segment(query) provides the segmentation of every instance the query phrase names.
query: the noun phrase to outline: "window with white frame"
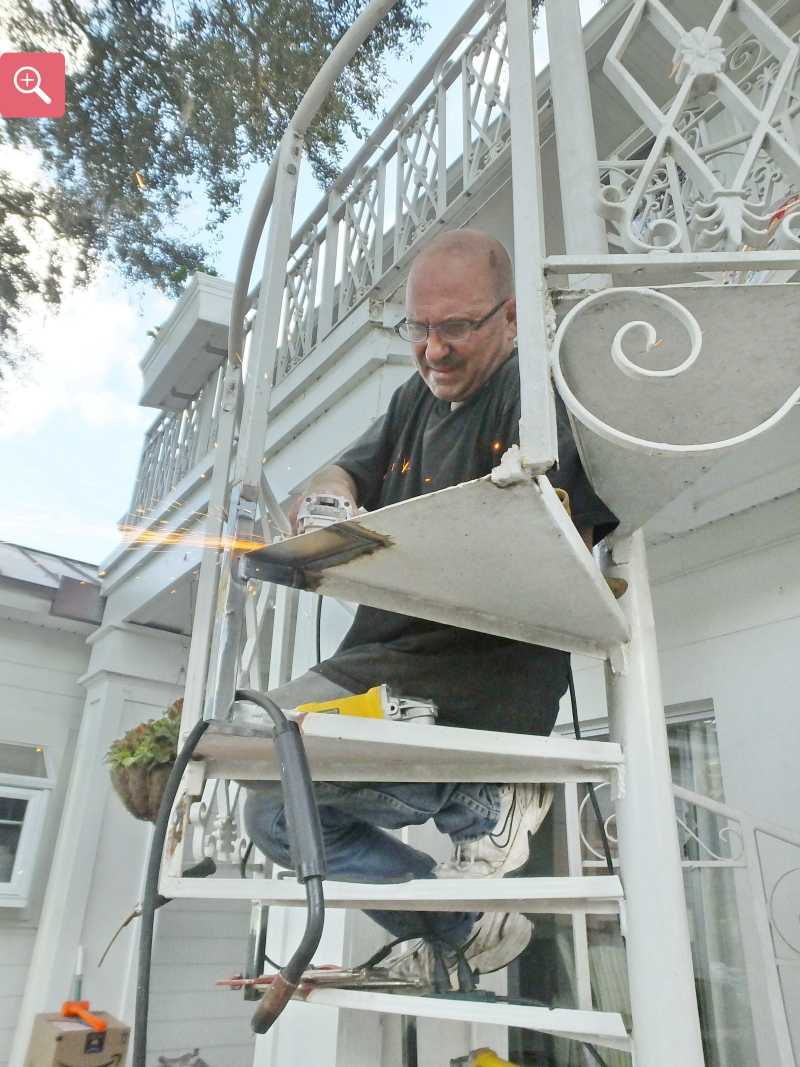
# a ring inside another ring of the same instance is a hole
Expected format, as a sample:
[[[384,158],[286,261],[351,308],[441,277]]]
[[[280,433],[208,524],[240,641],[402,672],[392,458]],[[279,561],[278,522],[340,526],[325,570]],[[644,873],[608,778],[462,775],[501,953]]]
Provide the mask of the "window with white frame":
[[[727,832],[727,822],[702,806],[700,799],[725,802],[714,707],[710,699],[665,709],[673,783],[697,796],[698,804],[676,797],[676,808],[705,1060],[709,1067],[739,1067],[756,1062],[754,1023],[748,997],[747,966],[741,936],[736,877],[746,873],[732,868],[730,853],[736,839]],[[575,962],[573,957],[571,916],[536,916],[536,935],[529,951],[520,959],[513,992],[558,1007],[575,1007]],[[624,945],[617,920],[610,916],[588,916],[589,970],[595,1009],[619,1012],[631,1024]],[[589,1061],[579,1044],[525,1031],[510,1031],[510,1059],[526,1067],[583,1067]],[[568,815],[562,795],[557,791],[552,815],[537,835],[529,875],[568,874],[565,829]],[[602,838],[584,787],[578,786],[577,792],[584,873],[606,874]],[[596,789],[602,817],[613,837],[611,789]],[[599,740],[607,739],[607,723],[602,719],[582,725],[583,736]],[[603,1060],[607,1067],[632,1067],[629,1054],[603,1049]]]
[[[23,907],[29,902],[34,867],[42,834],[47,805],[53,784],[49,771],[46,753],[42,746],[0,741],[0,907]]]

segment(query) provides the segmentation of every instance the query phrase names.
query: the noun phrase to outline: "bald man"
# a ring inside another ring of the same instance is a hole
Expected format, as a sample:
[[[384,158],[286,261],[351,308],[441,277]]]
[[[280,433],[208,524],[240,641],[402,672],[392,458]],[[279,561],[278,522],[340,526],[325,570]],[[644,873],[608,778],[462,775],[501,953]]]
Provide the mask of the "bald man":
[[[343,495],[371,510],[489,474],[505,450],[518,441],[520,390],[516,350],[517,320],[510,258],[501,243],[481,231],[466,229],[438,235],[415,259],[406,286],[406,316],[395,329],[411,345],[417,373],[393,394],[387,411],[337,462],[312,478],[290,513],[294,523],[301,497],[309,493]],[[399,694],[434,699],[442,725],[549,735],[567,684],[568,655],[563,652],[361,606],[335,655],[271,695],[281,707],[353,694],[386,682]],[[530,856],[530,839],[546,816],[553,795],[540,785],[316,783],[330,878],[375,883],[434,877],[505,877],[523,868]],[[367,913],[403,943],[387,964],[393,975],[431,985],[437,956],[444,958],[454,987],[458,954],[483,974],[506,966],[529,946],[534,931],[531,922],[521,914],[388,912]],[[553,484],[569,492],[574,521],[589,542],[611,529],[616,519],[594,494],[582,470],[563,406],[559,403],[559,469],[549,473]],[[246,812],[248,829],[259,848],[281,865],[292,866],[280,785],[263,783],[249,791]],[[431,820],[454,842],[453,859],[441,865],[386,831]]]

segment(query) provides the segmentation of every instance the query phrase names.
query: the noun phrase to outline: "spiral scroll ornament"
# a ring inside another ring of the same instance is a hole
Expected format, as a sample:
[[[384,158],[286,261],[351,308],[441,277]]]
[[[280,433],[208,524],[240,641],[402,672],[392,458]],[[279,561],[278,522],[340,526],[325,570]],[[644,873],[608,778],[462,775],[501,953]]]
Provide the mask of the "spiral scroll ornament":
[[[624,350],[634,336],[643,337],[647,352],[661,343],[655,328],[646,318],[633,320],[620,327],[612,340],[610,354],[612,363],[629,378],[649,381],[655,385],[675,379],[690,369],[701,356],[704,332],[692,313],[675,299],[657,290],[638,287],[621,287],[592,293],[570,310],[561,323],[554,338],[552,353],[552,371],[556,387],[569,411],[582,424],[606,440],[629,450],[652,454],[690,456],[726,449],[750,441],[777,424],[800,398],[800,384],[774,413],[751,429],[727,438],[708,442],[686,444],[651,440],[627,433],[610,425],[584,405],[567,380],[562,366],[561,349],[572,328],[579,318],[622,300],[629,304],[632,297],[641,303],[645,312],[650,309],[666,312],[687,335],[690,346],[689,355],[677,366],[663,370],[654,370],[639,366]],[[789,232],[797,240],[797,228]]]

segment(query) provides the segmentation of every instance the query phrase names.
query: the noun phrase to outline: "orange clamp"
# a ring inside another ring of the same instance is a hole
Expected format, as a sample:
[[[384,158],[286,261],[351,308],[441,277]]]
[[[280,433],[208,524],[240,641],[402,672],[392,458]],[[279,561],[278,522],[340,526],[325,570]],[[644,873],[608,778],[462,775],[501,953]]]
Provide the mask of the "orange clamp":
[[[94,1030],[100,1032],[105,1032],[107,1029],[107,1022],[89,1011],[89,1001],[68,1001],[63,1004],[61,1014],[67,1018],[78,1018]]]

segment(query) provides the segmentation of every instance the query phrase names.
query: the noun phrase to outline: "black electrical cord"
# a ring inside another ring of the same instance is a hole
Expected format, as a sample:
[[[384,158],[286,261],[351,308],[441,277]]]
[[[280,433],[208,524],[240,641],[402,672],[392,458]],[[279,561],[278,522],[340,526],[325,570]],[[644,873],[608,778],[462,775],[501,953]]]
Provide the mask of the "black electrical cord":
[[[315,628],[316,638],[316,662],[318,666],[321,662],[322,658],[321,649],[321,622],[323,597],[320,593],[317,598],[316,615],[316,624]]]
[[[476,980],[475,975],[467,960],[463,946],[439,934],[432,934],[428,925],[416,933],[396,938],[384,945],[364,962],[351,968],[356,971],[367,970],[377,966],[388,956],[392,949],[405,942],[421,939],[427,942],[436,957],[436,949],[433,943],[438,943],[448,949],[456,958],[459,992],[472,993],[476,987]],[[448,991],[437,989],[437,992]]]
[[[132,1067],[146,1067],[148,1014],[149,1010],[150,978],[155,911],[158,905],[158,880],[162,855],[172,808],[184,771],[201,737],[210,724],[207,720],[200,720],[192,729],[177,757],[165,787],[155,824],[148,858],[142,907],[137,979]]]
[[[596,796],[596,792],[592,783],[588,783],[588,792],[601,835],[602,843],[606,864],[610,874],[614,875],[614,865],[605,826]],[[568,668],[568,681],[574,731],[577,740],[582,738],[578,716],[576,695],[571,662]]]
[[[246,879],[247,875],[247,866],[254,847],[253,839],[249,840],[245,851],[240,861],[239,870],[241,879]]]

